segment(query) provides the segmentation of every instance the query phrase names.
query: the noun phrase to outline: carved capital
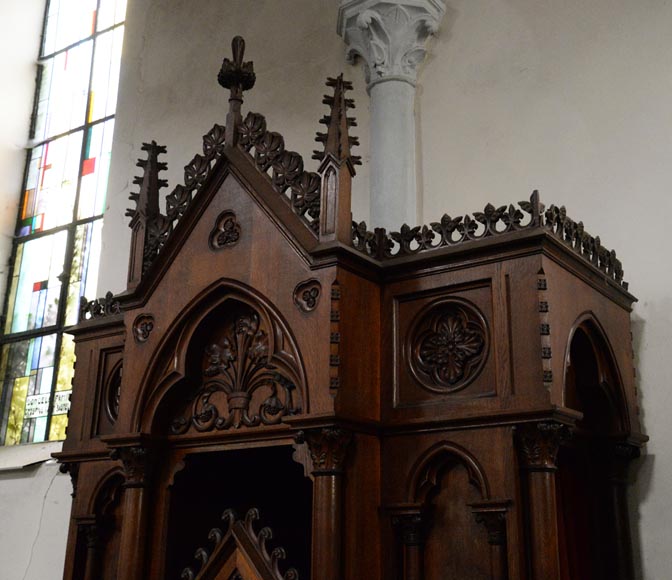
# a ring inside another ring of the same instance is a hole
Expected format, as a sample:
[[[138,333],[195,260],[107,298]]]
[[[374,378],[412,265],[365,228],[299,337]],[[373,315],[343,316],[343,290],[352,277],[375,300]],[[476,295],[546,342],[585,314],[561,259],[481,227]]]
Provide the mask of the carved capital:
[[[147,483],[150,475],[151,461],[150,463],[151,456],[149,451],[145,446],[135,446],[119,447],[112,450],[110,456],[112,459],[121,461],[123,465],[126,481],[123,486],[124,488],[144,487]]]
[[[415,85],[419,66],[426,56],[425,44],[428,38],[437,32],[439,24],[445,13],[446,7],[443,0],[400,0],[393,2],[377,0],[342,0],[338,17],[338,32],[343,38],[347,46],[346,57],[350,63],[361,57],[364,62],[367,86],[369,90],[373,85],[388,80],[400,80]]]
[[[476,522],[483,525],[487,530],[489,544],[493,546],[506,546],[506,516],[510,502],[506,501],[496,502],[486,501],[477,503],[471,504],[473,514]]]
[[[312,462],[314,475],[333,475],[342,473],[348,447],[352,439],[352,433],[339,427],[326,427],[322,428],[312,429],[299,432],[296,438],[298,443],[306,442]]]
[[[568,438],[570,432],[568,426],[554,422],[540,422],[520,425],[516,428],[516,432],[522,465],[526,469],[533,471],[553,471],[557,470],[556,458],[561,442]]]
[[[418,546],[424,544],[427,525],[427,515],[419,508],[404,508],[400,509],[392,508],[392,513],[391,520],[398,539],[404,546]]]

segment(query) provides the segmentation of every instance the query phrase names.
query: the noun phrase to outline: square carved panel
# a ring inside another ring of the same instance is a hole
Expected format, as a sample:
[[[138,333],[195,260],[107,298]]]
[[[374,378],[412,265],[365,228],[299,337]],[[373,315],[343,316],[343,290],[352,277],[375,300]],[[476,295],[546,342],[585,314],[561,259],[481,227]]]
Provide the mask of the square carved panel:
[[[398,408],[442,404],[454,400],[463,403],[465,399],[488,397],[496,395],[495,363],[493,353],[493,309],[492,286],[489,280],[472,284],[443,288],[437,291],[399,295],[394,299],[394,363],[394,406]]]

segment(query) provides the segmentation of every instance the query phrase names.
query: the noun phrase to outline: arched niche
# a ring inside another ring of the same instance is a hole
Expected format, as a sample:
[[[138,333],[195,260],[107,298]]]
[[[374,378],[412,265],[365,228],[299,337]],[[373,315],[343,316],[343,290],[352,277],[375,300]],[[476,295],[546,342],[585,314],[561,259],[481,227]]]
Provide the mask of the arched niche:
[[[577,422],[572,435],[559,449],[556,494],[558,519],[561,577],[565,580],[623,580],[632,578],[632,558],[624,473],[627,468],[627,455],[633,448],[627,446],[627,438],[630,432],[630,422],[621,379],[615,357],[600,323],[592,313],[584,313],[574,324],[567,343],[564,374],[565,405],[581,413],[582,417]]]
[[[412,468],[408,486],[408,503],[392,517],[401,533],[400,538],[405,547],[402,555],[405,577],[432,580],[469,577],[475,580],[505,578],[507,568],[505,520],[507,502],[492,501],[490,486],[482,466],[470,452],[455,443],[444,441],[436,444],[425,452]],[[408,517],[414,517],[418,524],[415,535],[408,533],[410,522],[415,521]],[[446,550],[445,545],[447,537],[454,549]]]
[[[615,437],[627,434],[630,430],[630,423],[621,378],[613,352],[600,323],[591,313],[584,313],[572,327],[566,348],[564,376],[564,390],[565,406],[581,412],[583,416],[578,425],[580,429],[585,429],[597,435],[607,437]]]
[[[151,362],[144,382],[145,388],[135,412],[141,430],[160,436],[180,435],[192,432],[225,431],[279,424],[285,416],[308,412],[308,399],[304,366],[296,341],[287,323],[272,303],[251,288],[232,280],[220,280],[193,300],[177,317],[170,335],[164,338]]]

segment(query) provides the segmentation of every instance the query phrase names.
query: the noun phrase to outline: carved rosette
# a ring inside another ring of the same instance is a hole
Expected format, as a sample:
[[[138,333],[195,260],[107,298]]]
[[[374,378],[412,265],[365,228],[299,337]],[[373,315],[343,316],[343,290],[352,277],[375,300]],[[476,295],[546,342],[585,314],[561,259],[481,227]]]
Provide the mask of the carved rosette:
[[[299,432],[296,438],[299,443],[306,442],[313,466],[313,475],[327,475],[342,474],[348,448],[352,440],[352,432],[338,427],[325,427],[316,429],[311,429]]]
[[[240,238],[241,232],[241,227],[237,220],[236,214],[231,210],[226,210],[219,215],[216,221],[215,226],[209,237],[209,245],[214,250],[220,250],[224,248],[231,247],[237,244]]]
[[[556,459],[561,443],[569,437],[570,431],[566,425],[554,422],[541,422],[520,425],[516,427],[516,434],[523,468],[533,471],[557,471]]]
[[[431,391],[441,393],[450,393],[461,390],[474,380],[481,370],[487,358],[488,350],[488,332],[484,317],[473,305],[457,299],[445,299],[430,305],[419,313],[410,329],[407,344],[407,360],[412,374],[423,387]]]
[[[303,312],[307,313],[313,311],[317,306],[321,293],[321,284],[315,278],[299,283],[296,287],[293,294],[293,299],[296,306]]]
[[[301,413],[301,373],[298,354],[294,349],[284,350],[284,346],[291,343],[281,327],[250,306],[233,301],[230,317],[207,342],[203,353],[202,384],[196,392],[189,414],[172,420],[171,431],[175,434],[185,433],[191,426],[200,432],[279,424],[285,416]]]
[[[141,314],[134,320],[133,329],[134,338],[137,343],[145,343],[149,338],[150,334],[154,328],[154,317],[149,314]]]

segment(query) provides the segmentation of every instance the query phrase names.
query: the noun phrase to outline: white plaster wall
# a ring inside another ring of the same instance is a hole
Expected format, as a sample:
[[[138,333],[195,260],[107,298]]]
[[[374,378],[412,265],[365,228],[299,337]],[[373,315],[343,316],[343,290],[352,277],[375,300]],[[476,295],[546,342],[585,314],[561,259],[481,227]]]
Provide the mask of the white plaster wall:
[[[667,365],[672,355],[670,332],[672,325],[672,269],[668,259],[669,235],[666,230],[672,207],[672,3],[664,0],[563,0],[557,3],[535,0],[448,0],[449,10],[421,77],[420,96],[416,105],[421,114],[422,172],[424,183],[424,220],[433,222],[445,212],[455,215],[480,210],[488,201],[499,205],[527,198],[533,189],[539,189],[544,202],[567,206],[569,216],[580,221],[609,248],[617,249],[632,291],[640,300],[633,313],[634,341],[643,424],[651,438],[645,459],[641,460],[632,505],[640,504],[632,519],[640,531],[634,542],[646,580],[672,579],[669,526],[672,521],[672,448],[672,423],[669,418],[672,406]]]
[[[361,137],[362,146],[354,151],[364,157],[353,187],[353,212],[359,220],[368,218],[368,103],[362,75],[344,62],[344,44],[335,32],[338,3],[334,0],[130,0],[127,13],[127,30],[124,48],[107,209],[103,237],[103,261],[98,287],[100,291],[125,289],[128,250],[130,239],[124,212],[131,204],[128,199],[132,177],[140,171],[134,167],[137,158],[147,156],[140,149],[141,142],[154,140],[168,147],[167,193],[183,179],[183,168],[201,148],[202,136],[216,123],[225,124],[229,92],[218,85],[217,76],[223,58],[231,55],[230,42],[235,35],[243,36],[247,43],[245,59],[255,61],[256,86],[246,93],[243,114],[251,110],[265,115],[269,129],[283,134],[286,148],[301,153],[307,170],[315,170],[318,163],[310,158],[313,150],[322,146],[314,141],[315,132],[325,130],[317,121],[329,110],[322,102],[322,95],[333,92],[323,85],[326,78],[346,71],[346,77],[354,81],[355,87],[351,94],[358,106],[353,113],[360,125],[352,133]]]
[[[62,577],[71,502],[70,494],[72,490],[70,477],[60,473],[55,459],[22,469],[0,472],[0,576],[3,580],[50,580]]]
[[[4,295],[8,272],[8,264],[16,219],[26,157],[26,147],[35,86],[36,62],[39,52],[39,41],[44,10],[44,0],[33,0],[26,2],[12,1],[0,1],[0,52],[3,56],[0,60],[0,142],[0,304],[4,303]]]

